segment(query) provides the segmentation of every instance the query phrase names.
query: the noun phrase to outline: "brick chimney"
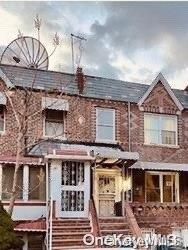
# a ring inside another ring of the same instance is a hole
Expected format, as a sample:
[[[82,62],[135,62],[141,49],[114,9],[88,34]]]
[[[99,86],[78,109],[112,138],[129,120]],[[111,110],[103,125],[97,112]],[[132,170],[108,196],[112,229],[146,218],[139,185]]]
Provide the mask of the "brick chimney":
[[[86,79],[83,73],[82,68],[78,67],[76,73],[76,75],[75,80],[76,80],[79,92],[79,94],[83,94],[84,89],[86,81]]]

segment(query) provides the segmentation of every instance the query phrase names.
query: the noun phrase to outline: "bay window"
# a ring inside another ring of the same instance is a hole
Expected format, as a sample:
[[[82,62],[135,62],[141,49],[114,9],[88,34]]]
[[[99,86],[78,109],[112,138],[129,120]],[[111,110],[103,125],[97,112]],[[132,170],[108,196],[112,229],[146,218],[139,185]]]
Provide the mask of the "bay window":
[[[165,115],[157,114],[145,113],[144,116],[144,131],[145,143],[148,144],[167,145],[177,145],[177,116],[173,115]]]
[[[97,108],[96,111],[96,140],[99,141],[115,141],[115,111],[114,109],[104,108]]]

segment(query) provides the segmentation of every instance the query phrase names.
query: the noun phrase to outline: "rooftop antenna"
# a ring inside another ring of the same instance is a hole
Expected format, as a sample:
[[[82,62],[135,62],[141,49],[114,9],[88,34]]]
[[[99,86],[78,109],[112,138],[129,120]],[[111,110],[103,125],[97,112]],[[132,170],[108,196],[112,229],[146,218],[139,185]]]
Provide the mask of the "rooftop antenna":
[[[82,36],[75,35],[71,33],[71,40],[72,56],[72,70],[74,75],[75,69],[75,65],[74,50],[74,39],[76,39],[79,43],[79,49],[80,53],[77,64],[78,68],[81,60],[81,59],[83,48],[82,43],[83,41],[87,41],[87,39]]]
[[[42,24],[42,20],[37,13],[35,20],[34,18],[35,28],[37,29],[38,33],[38,39],[40,42],[40,29]]]
[[[34,18],[35,28],[37,29],[38,33],[38,39],[28,36],[24,36],[20,30],[18,30],[18,37],[9,44],[5,49],[2,54],[0,58],[0,63],[4,64],[13,65],[35,69],[39,69],[46,70],[48,69],[49,62],[49,58],[53,55],[56,49],[60,44],[60,38],[58,34],[56,32],[53,38],[53,44],[54,48],[49,56],[48,53],[46,49],[42,43],[40,41],[40,31],[42,20],[37,13],[35,20]]]

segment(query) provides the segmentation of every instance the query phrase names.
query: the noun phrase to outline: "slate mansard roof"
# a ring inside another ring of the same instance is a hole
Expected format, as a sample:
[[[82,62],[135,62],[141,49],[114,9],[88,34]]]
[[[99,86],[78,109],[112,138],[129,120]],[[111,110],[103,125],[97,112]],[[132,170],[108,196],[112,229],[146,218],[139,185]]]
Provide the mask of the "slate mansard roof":
[[[8,65],[0,65],[0,77],[5,76],[14,86],[27,87],[31,87],[34,81],[34,88],[39,89],[51,91],[55,90],[62,90],[67,93],[72,94],[78,94],[78,90],[77,85],[75,81],[75,76],[72,74],[53,71],[39,70],[31,69]],[[86,86],[84,91],[83,96],[88,97],[104,99],[108,99],[118,101],[123,101],[127,102],[138,103],[140,99],[145,93],[148,89],[150,85],[123,81],[99,77],[91,76],[86,76]],[[183,90],[175,89],[171,89],[184,108],[188,108],[188,92]]]

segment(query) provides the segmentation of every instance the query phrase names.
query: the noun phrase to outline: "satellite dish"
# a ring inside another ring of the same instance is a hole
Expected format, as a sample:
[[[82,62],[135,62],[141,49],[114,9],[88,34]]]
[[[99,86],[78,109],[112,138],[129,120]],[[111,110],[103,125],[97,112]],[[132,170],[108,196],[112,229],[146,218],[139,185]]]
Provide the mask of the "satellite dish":
[[[0,63],[4,64],[13,65],[30,68],[48,70],[49,58],[47,51],[43,45],[40,41],[32,37],[26,36],[22,36],[12,41],[6,48],[2,54],[0,61]]]

